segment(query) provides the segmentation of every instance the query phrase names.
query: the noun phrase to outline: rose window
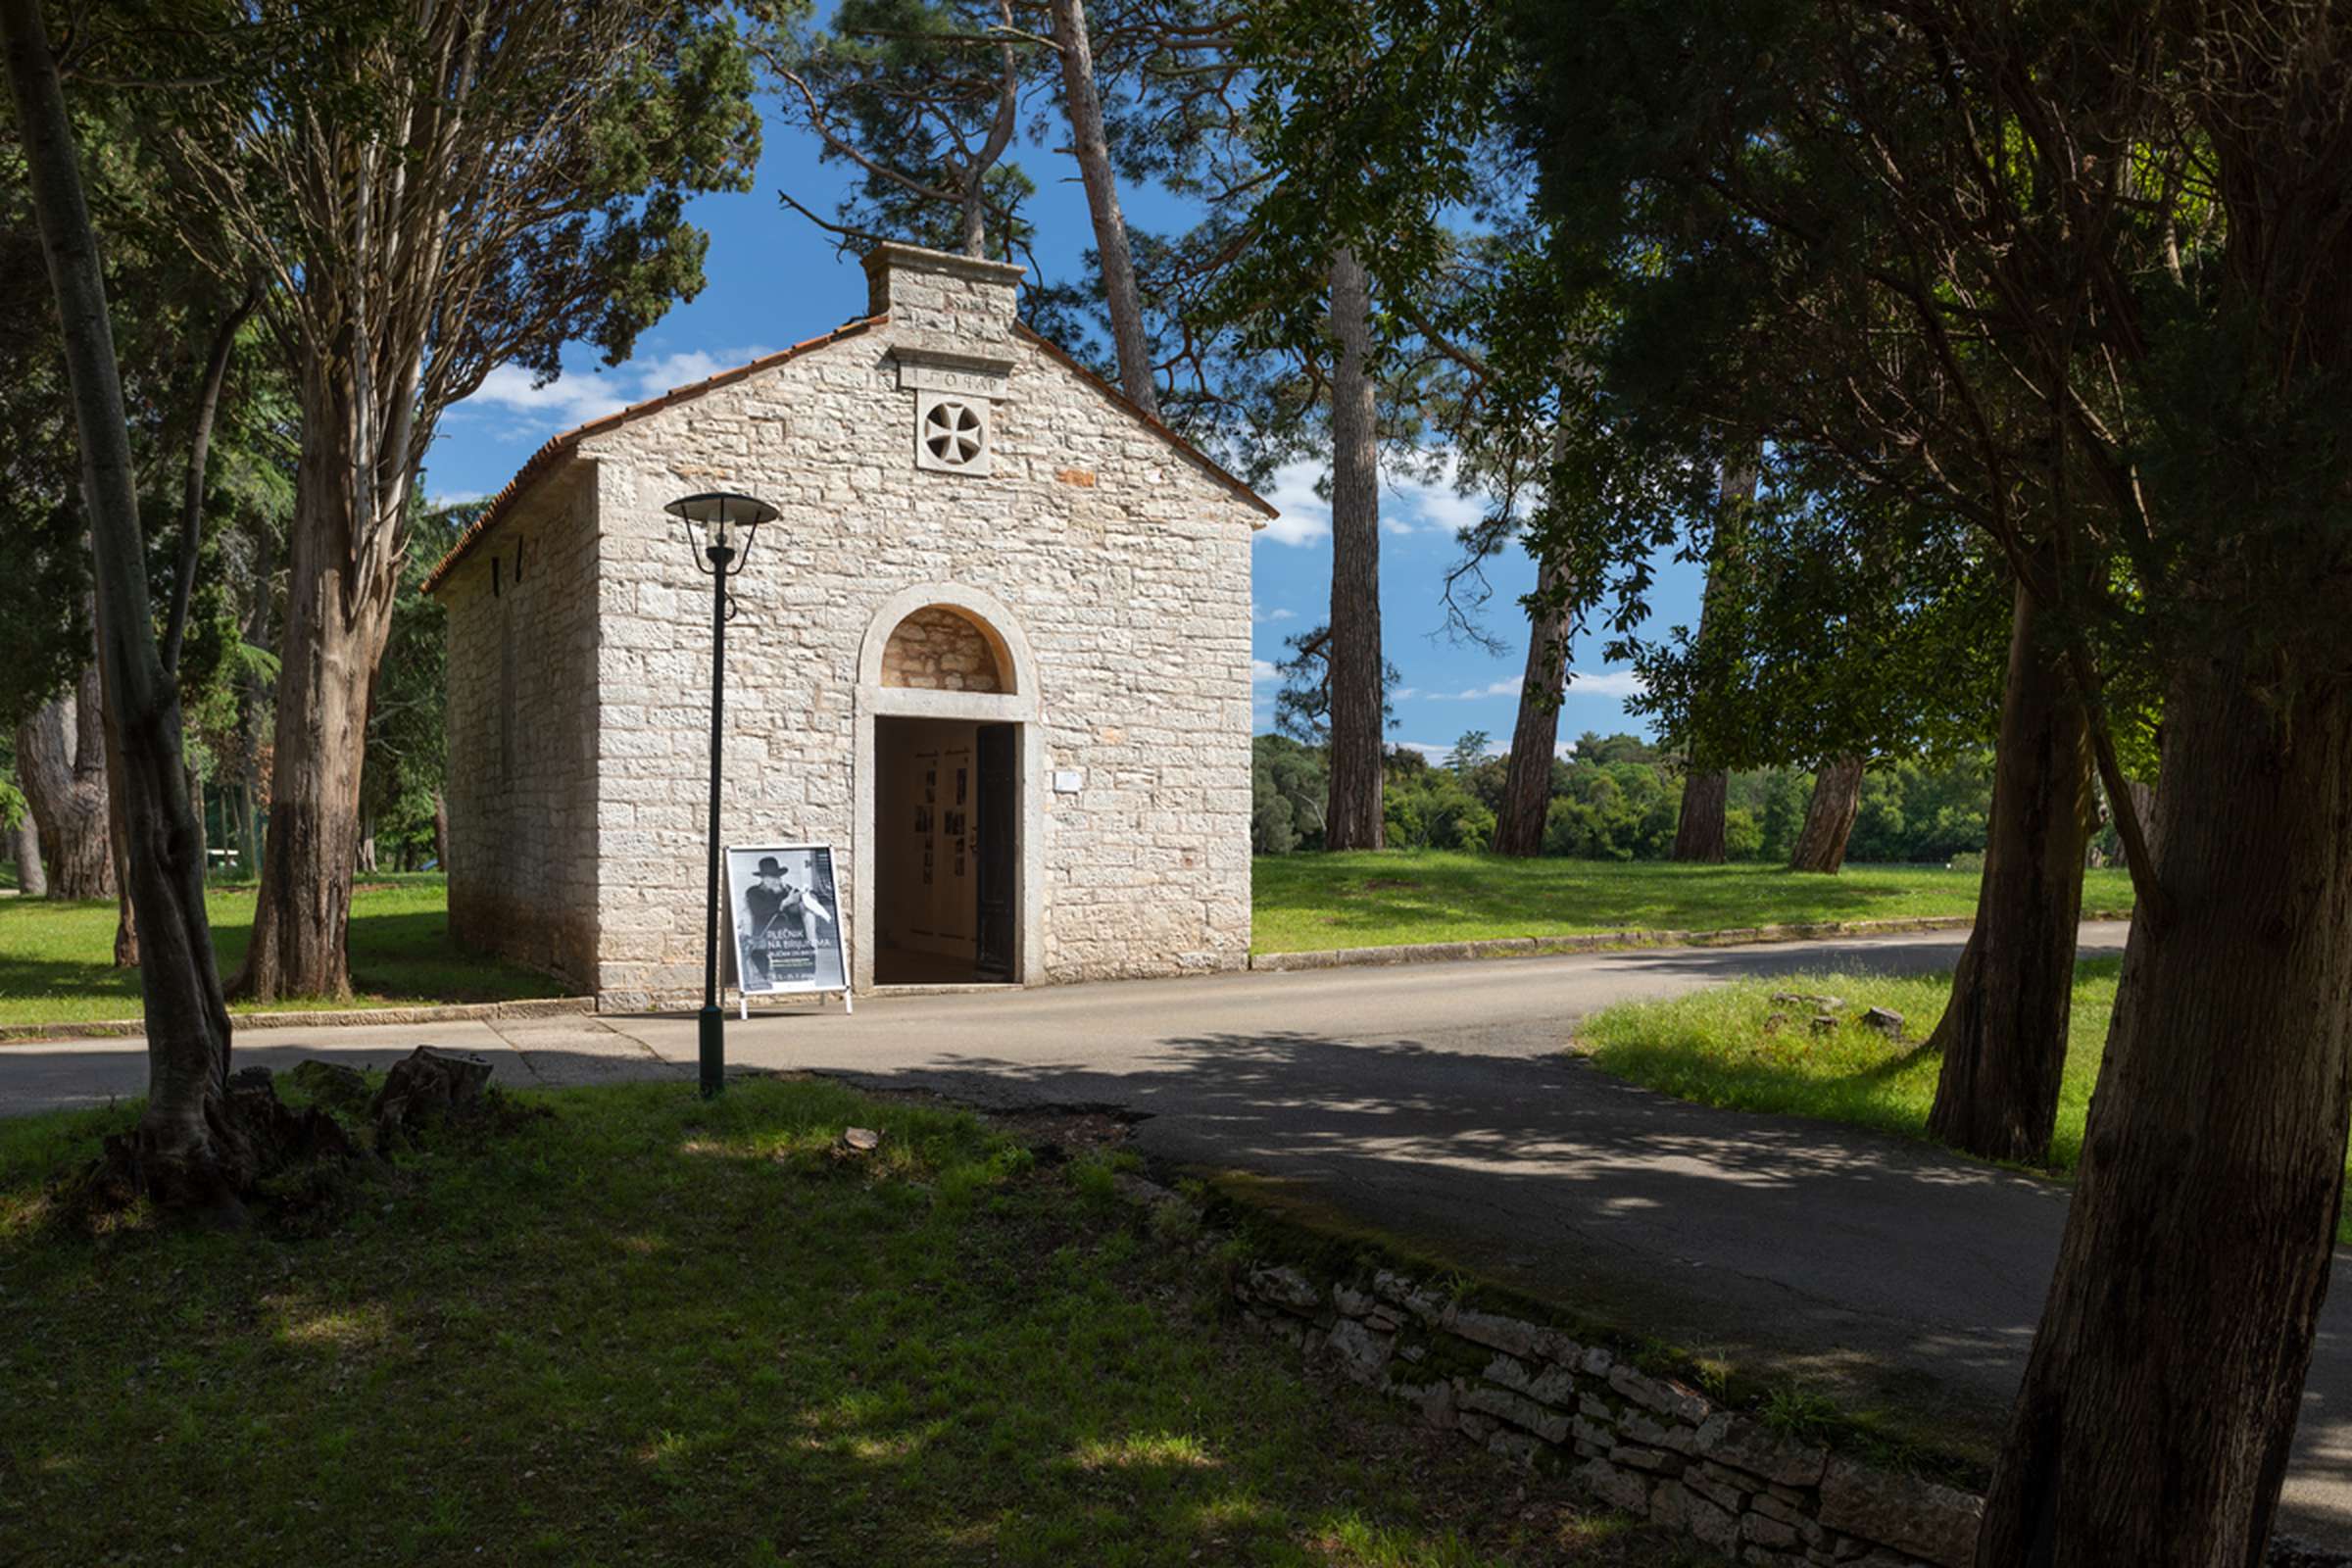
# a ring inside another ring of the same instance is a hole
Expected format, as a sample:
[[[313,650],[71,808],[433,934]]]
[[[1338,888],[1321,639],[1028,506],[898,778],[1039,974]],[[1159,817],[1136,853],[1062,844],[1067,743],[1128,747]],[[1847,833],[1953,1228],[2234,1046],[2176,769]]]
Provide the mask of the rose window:
[[[943,466],[959,467],[967,466],[980,452],[985,442],[985,427],[980,413],[965,403],[943,400],[929,408],[923,422],[922,440],[930,456]]]

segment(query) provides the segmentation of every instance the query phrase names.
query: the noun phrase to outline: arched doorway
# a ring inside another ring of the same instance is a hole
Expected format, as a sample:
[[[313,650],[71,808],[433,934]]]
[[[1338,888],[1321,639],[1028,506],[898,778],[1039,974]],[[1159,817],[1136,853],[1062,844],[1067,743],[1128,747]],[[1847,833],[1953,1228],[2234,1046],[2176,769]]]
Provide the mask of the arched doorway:
[[[860,760],[856,969],[866,986],[1009,983],[1028,979],[1035,959],[1034,799],[1035,678],[1024,644],[1002,606],[970,590],[941,584],[897,594],[873,619],[859,664]]]

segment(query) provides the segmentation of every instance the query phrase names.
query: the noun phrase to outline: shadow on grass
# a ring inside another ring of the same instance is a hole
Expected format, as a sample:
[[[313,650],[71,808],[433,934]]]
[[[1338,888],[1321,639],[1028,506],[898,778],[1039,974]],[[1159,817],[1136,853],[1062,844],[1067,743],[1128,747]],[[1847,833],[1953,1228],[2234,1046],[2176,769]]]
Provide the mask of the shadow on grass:
[[[667,1085],[549,1096],[559,1114],[481,1154],[428,1153],[393,1169],[341,1232],[314,1243],[128,1232],[96,1244],[0,1228],[12,1321],[0,1367],[21,1396],[0,1406],[0,1446],[13,1477],[0,1519],[31,1528],[59,1562],[102,1560],[169,1538],[198,1562],[469,1561],[686,1563],[1581,1563],[1661,1568],[1683,1556],[1569,1506],[1562,1481],[1538,1479],[1510,1508],[1491,1507],[1492,1461],[1455,1444],[1440,1448],[1371,1396],[1305,1385],[1272,1346],[1219,1329],[1196,1259],[1142,1233],[1097,1164],[1041,1173],[1027,1151],[958,1115],[867,1099],[826,1082],[748,1081],[710,1106]],[[881,1130],[881,1153],[845,1161],[830,1150],[849,1121]],[[19,1139],[0,1138],[0,1188],[24,1186]],[[170,1476],[167,1486],[122,1487],[133,1463]]]
[[[1237,1172],[1371,1236],[1483,1274],[1628,1336],[1656,1338],[1771,1378],[1799,1379],[1925,1445],[1989,1451],[2028,1350],[2065,1216],[2065,1189],[1893,1137],[1798,1118],[1692,1105],[1616,1081],[1575,1059],[1527,1055],[1482,1032],[1428,1024],[1425,1004],[1378,1040],[1308,1029],[1201,1028],[1186,1002],[1278,983],[1256,977],[1137,988],[1164,1004],[1142,1024],[1096,1018],[1098,1033],[1065,1050],[1070,1008],[1102,1008],[1119,987],[912,1001],[840,1014],[771,1015],[729,1029],[742,1055],[790,1044],[799,1059],[855,1062],[879,1032],[931,1042],[905,1066],[855,1073],[864,1087],[937,1093],[988,1105],[1116,1104],[1149,1114],[1135,1135],[1145,1153],[1187,1167]],[[766,1283],[773,1246],[823,1250],[830,1269],[876,1251],[871,1236],[839,1230],[785,1244],[786,1210],[810,1204],[807,1191],[785,1187],[683,1232],[701,1190],[683,1181],[663,1191],[649,1240],[668,1266],[710,1282],[668,1237],[691,1234],[721,1263],[740,1256]],[[1662,978],[1776,977],[1808,970],[1948,971],[1962,944],[1957,936],[1916,944],[1615,955],[1608,966]],[[2297,1477],[2352,1483],[2352,1280],[2338,1282],[2325,1308],[2292,1467]],[[525,1222],[567,1227],[565,1202],[621,1237],[644,1229],[605,1205],[604,1185],[633,1182],[622,1156],[573,1147],[536,1156],[551,1191],[514,1209]],[[438,1213],[435,1234],[473,1249],[471,1267],[510,1275],[536,1270],[527,1241],[476,1214]],[[1016,1244],[1029,1290],[1061,1292],[1077,1256],[1042,1229]],[[550,1073],[688,1072],[689,1068],[532,1048],[533,1064]],[[89,1070],[90,1054],[13,1047],[27,1081]],[[906,1245],[939,1248],[954,1266],[930,1288],[952,1303],[973,1288],[951,1228]],[[502,1283],[534,1296],[500,1307],[519,1330],[558,1306],[566,1283]],[[1046,1325],[1032,1335],[1042,1357],[1061,1355],[1062,1331]],[[1465,988],[1486,983],[1481,966],[1431,971]],[[813,1310],[785,1293],[767,1308],[777,1320]],[[882,1300],[862,1285],[839,1313],[862,1314]],[[1026,1387],[1026,1367],[998,1365],[1009,1388]],[[284,1066],[305,1052],[291,1042],[266,1058]],[[2328,1528],[2290,1506],[2288,1529]],[[1107,1045],[1114,1028],[1145,1036]],[[509,1239],[483,1249],[474,1231]]]

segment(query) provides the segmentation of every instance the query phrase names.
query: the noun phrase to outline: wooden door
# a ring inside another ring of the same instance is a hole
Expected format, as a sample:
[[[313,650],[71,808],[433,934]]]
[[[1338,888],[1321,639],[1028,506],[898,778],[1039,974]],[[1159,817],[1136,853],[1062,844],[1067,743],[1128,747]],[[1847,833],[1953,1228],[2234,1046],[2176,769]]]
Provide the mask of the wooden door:
[[[983,724],[978,728],[977,785],[974,817],[978,910],[976,968],[981,979],[1006,981],[1014,979],[1018,914],[1017,878],[1020,814],[1017,724]]]

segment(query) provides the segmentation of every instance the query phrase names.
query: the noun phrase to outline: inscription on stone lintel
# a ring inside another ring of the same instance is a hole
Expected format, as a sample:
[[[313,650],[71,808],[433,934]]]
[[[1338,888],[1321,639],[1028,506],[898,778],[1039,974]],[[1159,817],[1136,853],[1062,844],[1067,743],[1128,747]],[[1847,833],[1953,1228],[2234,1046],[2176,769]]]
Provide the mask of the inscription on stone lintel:
[[[898,365],[900,389],[947,392],[1001,400],[1009,398],[1009,374],[1004,372],[959,368],[934,364],[900,361]]]

